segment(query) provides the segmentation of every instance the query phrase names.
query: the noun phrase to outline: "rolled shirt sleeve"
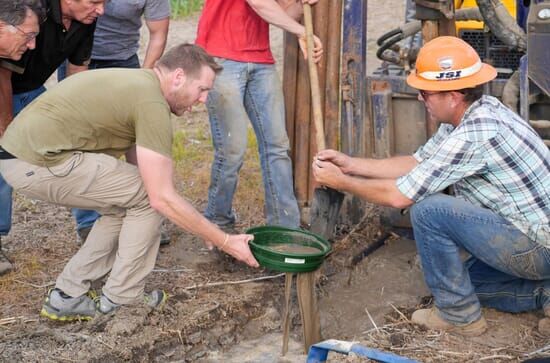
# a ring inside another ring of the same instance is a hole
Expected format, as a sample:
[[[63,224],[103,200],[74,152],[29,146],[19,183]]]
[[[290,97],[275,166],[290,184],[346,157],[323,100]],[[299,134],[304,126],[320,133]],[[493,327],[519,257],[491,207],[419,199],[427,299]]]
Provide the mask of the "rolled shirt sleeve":
[[[422,147],[413,155],[419,163],[411,172],[397,179],[396,186],[408,198],[417,202],[430,195],[439,192],[461,180],[480,172],[487,166],[483,156],[484,144],[464,138],[463,134],[455,133],[451,125],[442,125],[436,134]]]

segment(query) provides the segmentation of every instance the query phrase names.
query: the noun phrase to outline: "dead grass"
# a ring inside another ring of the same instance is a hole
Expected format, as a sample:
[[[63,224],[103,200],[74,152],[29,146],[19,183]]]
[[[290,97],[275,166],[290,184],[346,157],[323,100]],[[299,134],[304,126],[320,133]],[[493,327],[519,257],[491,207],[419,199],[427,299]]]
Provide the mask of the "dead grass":
[[[424,362],[519,362],[529,357],[531,353],[544,344],[544,337],[540,336],[529,327],[525,327],[521,333],[521,338],[519,344],[515,343],[503,344],[494,341],[486,335],[481,338],[468,338],[443,332],[437,332],[428,330],[411,323],[407,317],[411,315],[414,309],[398,308],[394,307],[395,311],[386,316],[386,324],[366,331],[360,340],[361,344],[370,347],[417,359]],[[495,312],[484,309],[485,314],[490,316]]]
[[[432,331],[412,324],[408,318],[415,309],[430,306],[426,304],[413,308],[398,307],[392,306],[393,312],[385,316],[385,323],[364,332],[353,340],[365,347],[399,355],[425,363],[447,362],[452,363],[473,362],[522,362],[526,359],[535,357],[542,358],[550,358],[550,347],[547,342],[547,338],[540,335],[530,327],[526,326],[520,331],[519,338],[514,335],[506,342],[499,341],[494,339],[495,334],[487,333],[480,337],[474,338],[468,338],[439,331]],[[343,356],[332,353],[330,362],[361,362],[366,360],[351,355]],[[503,324],[492,318],[501,313],[488,309],[484,309],[484,314],[489,317],[489,327],[493,330],[500,329],[496,324]]]

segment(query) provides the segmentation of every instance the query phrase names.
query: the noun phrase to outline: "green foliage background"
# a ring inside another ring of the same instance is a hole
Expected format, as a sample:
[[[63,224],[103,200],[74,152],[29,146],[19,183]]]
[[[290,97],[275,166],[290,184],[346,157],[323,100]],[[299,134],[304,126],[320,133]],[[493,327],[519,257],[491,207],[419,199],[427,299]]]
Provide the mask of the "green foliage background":
[[[196,12],[200,11],[203,5],[204,0],[170,0],[171,2],[172,14],[172,18],[177,19],[175,18],[180,18],[188,16]],[[227,0],[230,1],[232,0]]]

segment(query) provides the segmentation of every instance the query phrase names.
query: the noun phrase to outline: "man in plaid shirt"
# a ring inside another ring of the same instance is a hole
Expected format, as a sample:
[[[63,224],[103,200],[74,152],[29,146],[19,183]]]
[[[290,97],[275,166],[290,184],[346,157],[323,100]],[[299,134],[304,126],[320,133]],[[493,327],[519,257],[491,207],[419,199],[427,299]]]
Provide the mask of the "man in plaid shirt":
[[[482,95],[482,85],[496,77],[496,69],[481,62],[474,49],[460,39],[453,37],[439,37],[425,44],[418,56],[415,71],[406,79],[409,85],[419,90],[419,97],[432,117],[441,122],[439,130],[413,156],[398,156],[380,160],[352,158],[333,150],[325,150],[318,153],[313,163],[313,173],[318,183],[355,194],[373,203],[399,208],[411,207],[411,220],[426,282],[434,297],[435,307],[418,310],[412,314],[412,321],[430,328],[452,331],[465,335],[480,335],[486,331],[487,325],[481,313],[481,305],[511,312],[543,309],[546,317],[539,321],[539,331],[550,336],[550,151],[531,126],[493,97]],[[463,263],[458,252],[463,248],[472,256]],[[441,193],[449,186],[453,186],[454,196]]]

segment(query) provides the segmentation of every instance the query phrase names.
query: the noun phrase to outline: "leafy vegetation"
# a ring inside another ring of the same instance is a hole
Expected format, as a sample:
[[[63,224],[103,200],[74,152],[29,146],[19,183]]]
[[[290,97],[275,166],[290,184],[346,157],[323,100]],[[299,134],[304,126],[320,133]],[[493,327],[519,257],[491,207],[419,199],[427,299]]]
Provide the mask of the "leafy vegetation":
[[[172,18],[176,19],[179,18],[186,17],[201,10],[202,6],[203,6],[204,0],[170,0],[171,4],[172,14]]]

